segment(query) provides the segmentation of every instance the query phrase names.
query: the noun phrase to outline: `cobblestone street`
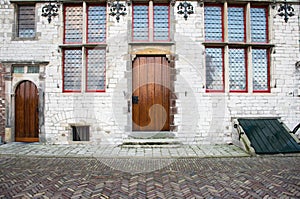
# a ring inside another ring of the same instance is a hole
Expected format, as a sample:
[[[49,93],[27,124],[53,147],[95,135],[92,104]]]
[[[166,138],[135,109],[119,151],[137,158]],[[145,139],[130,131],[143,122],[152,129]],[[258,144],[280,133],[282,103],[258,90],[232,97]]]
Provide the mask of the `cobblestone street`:
[[[131,158],[87,157],[76,158],[72,157],[48,157],[5,155],[0,155],[0,198],[300,198],[300,157],[296,155],[292,156],[276,156],[213,158],[143,158],[135,157]]]

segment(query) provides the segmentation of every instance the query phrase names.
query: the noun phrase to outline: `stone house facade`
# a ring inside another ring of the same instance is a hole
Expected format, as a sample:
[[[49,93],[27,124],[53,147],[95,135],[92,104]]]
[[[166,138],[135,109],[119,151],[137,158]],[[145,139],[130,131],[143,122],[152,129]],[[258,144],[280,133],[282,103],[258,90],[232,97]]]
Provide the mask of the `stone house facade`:
[[[5,78],[5,96],[1,96],[1,104],[5,97],[5,140],[9,142],[16,141],[37,141],[52,144],[86,143],[95,144],[120,144],[136,139],[152,141],[177,141],[184,144],[208,144],[233,143],[238,138],[232,126],[236,118],[261,118],[265,117],[280,118],[291,130],[300,122],[300,69],[295,64],[300,60],[299,5],[297,1],[288,1],[293,6],[296,15],[289,18],[287,23],[278,14],[278,8],[283,1],[264,0],[254,1],[247,0],[231,1],[189,1],[194,11],[185,17],[178,10],[183,2],[153,1],[135,1],[121,2],[126,8],[126,15],[120,16],[119,22],[111,14],[110,3],[103,1],[75,1],[63,0],[59,1],[58,16],[52,17],[50,23],[42,14],[42,8],[49,3],[37,0],[1,0],[0,9],[0,32],[1,48],[0,61],[3,68],[2,73]]]

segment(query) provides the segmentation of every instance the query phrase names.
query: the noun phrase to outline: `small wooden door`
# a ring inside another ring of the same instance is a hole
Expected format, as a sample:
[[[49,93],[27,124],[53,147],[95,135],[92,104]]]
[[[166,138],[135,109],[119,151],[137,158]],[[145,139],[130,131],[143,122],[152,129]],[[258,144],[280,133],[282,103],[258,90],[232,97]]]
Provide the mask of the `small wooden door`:
[[[170,105],[170,72],[168,60],[163,56],[138,56],[133,62],[133,88],[132,105],[133,131],[170,131],[170,121],[169,117],[170,113],[169,109]]]
[[[22,81],[16,89],[15,98],[15,141],[26,142],[39,142],[39,136],[38,103],[38,91],[36,87],[32,82],[28,81]]]

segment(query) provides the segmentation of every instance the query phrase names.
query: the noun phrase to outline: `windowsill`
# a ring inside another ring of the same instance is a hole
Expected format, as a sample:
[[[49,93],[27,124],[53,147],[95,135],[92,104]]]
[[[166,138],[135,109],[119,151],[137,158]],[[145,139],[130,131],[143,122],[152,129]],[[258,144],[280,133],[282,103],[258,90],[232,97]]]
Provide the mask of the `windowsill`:
[[[274,93],[270,92],[215,92],[209,91],[211,92],[205,92],[205,95],[210,96],[221,94],[227,95],[230,96],[271,96],[275,95]]]
[[[101,44],[62,44],[58,46],[61,48],[73,48],[88,47],[105,47],[108,45],[103,43]]]
[[[236,42],[204,42],[202,43],[204,46],[211,47],[221,47],[229,45],[227,46],[232,47],[250,47],[248,46],[255,47],[266,48],[275,47],[275,45],[274,44],[266,43],[252,43]]]
[[[19,37],[14,37],[13,36],[12,41],[37,41],[38,39],[38,37],[25,37],[27,38]]]
[[[49,61],[45,61],[31,60],[3,60],[5,61],[1,61],[1,63],[13,65],[48,65],[49,63]]]
[[[160,41],[162,42],[158,41],[152,41],[154,42],[145,41],[137,42],[139,41],[135,41],[127,43],[130,45],[150,45],[148,46],[154,45],[158,46],[159,45],[163,45],[168,46],[175,45],[175,42],[169,41]]]

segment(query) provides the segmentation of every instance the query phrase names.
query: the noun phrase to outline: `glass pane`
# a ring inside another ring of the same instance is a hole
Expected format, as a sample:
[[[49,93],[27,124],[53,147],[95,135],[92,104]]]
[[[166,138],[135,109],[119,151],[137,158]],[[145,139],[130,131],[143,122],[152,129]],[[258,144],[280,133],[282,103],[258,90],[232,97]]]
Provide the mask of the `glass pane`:
[[[24,66],[14,66],[13,69],[13,73],[20,74],[24,73]]]
[[[222,41],[222,8],[218,6],[205,6],[204,10],[205,14],[205,40],[210,41]]]
[[[82,68],[82,50],[80,49],[67,49],[69,50],[64,50],[64,90],[67,91],[80,91],[81,89]]]
[[[206,89],[211,90],[218,90],[220,91],[224,89],[223,84],[223,49],[221,48],[207,48],[205,49],[206,59]]]
[[[154,8],[154,40],[169,40],[169,6],[157,5],[155,5]]]
[[[229,41],[234,42],[242,42],[245,40],[245,36],[244,15],[244,8],[242,7],[229,7],[228,10],[228,37]]]
[[[27,69],[27,73],[39,73],[39,66],[28,66]]]
[[[267,91],[268,89],[269,82],[268,77],[268,59],[267,50],[265,49],[252,49],[252,57],[253,77],[253,90],[256,91]]]
[[[266,9],[264,8],[252,8],[250,9],[251,19],[251,41],[254,42],[267,42],[267,16]]]
[[[25,38],[30,38],[35,37],[35,6],[19,6],[18,9],[18,37]]]
[[[233,91],[245,91],[246,89],[246,66],[245,53],[245,49],[231,48],[233,49],[229,49],[229,59],[230,75],[229,79],[230,83],[230,90]]]
[[[148,40],[148,6],[144,5],[135,5],[133,8],[133,40],[138,41],[143,41]]]
[[[106,36],[106,7],[104,6],[89,6],[88,9],[88,42],[91,43],[98,43],[105,42]]]
[[[68,6],[66,7],[65,8],[65,32],[65,43],[82,43],[82,39],[83,19],[83,8],[80,6]]]
[[[87,52],[87,90],[90,91],[101,91],[105,90],[105,62],[106,58],[105,49],[88,49]]]

